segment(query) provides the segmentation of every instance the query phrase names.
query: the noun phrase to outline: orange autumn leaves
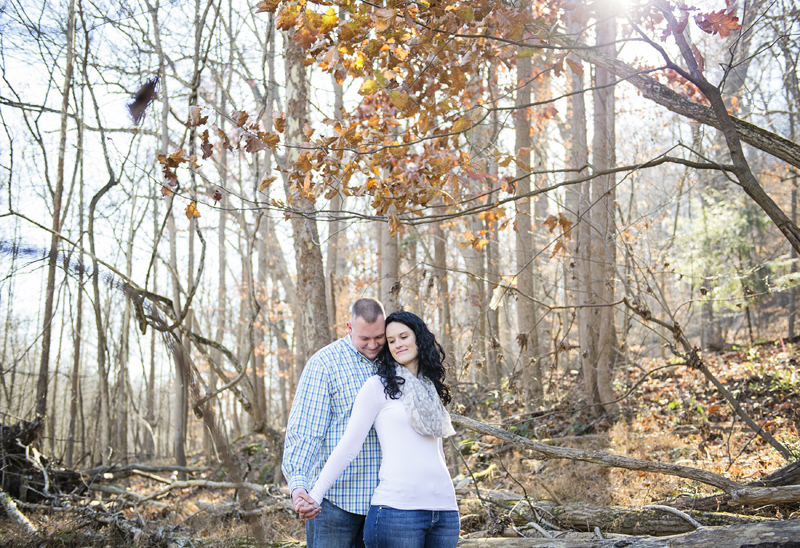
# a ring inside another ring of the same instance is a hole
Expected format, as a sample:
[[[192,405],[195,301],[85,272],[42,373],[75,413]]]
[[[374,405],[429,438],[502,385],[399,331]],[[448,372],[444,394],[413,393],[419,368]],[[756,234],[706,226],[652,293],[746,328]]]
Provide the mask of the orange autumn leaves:
[[[513,70],[518,57],[535,55],[558,76],[565,66],[577,74],[583,73],[583,65],[546,46],[550,38],[546,29],[558,29],[560,11],[547,2],[517,9],[513,3],[454,0],[406,3],[390,1],[380,5],[344,0],[334,5],[322,0],[261,0],[254,3],[256,13],[275,13],[275,25],[305,50],[304,66],[315,65],[342,85],[348,77],[354,79],[363,102],[340,120],[324,119],[315,127],[305,126],[300,142],[289,143],[303,149],[298,159],[282,171],[288,188],[287,200],[307,199],[313,202],[336,191],[355,196],[369,196],[375,213],[389,219],[393,231],[433,202],[453,205],[468,202],[473,187],[494,185],[511,194],[515,192],[513,179],[487,175],[485,168],[464,160],[458,152],[465,141],[461,135],[474,129],[481,120],[474,107],[486,101],[486,88],[497,83],[474,78],[490,62],[505,70]],[[252,154],[280,147],[285,120],[278,114],[273,131],[262,131],[244,110],[231,112],[231,119],[239,130],[235,140],[213,126],[199,134],[203,159],[222,146]],[[693,7],[679,6],[681,24],[693,20],[703,31],[726,37],[741,26],[731,10],[703,13]],[[192,107],[187,125],[200,126],[208,122],[200,107]],[[531,112],[533,118],[552,119],[558,116],[553,105]],[[512,161],[521,169],[531,171],[518,154],[503,155],[502,169]],[[667,25],[653,9],[649,31]],[[277,177],[266,173],[257,187],[264,192]],[[586,8],[582,3],[564,3],[559,8],[576,12]],[[166,181],[170,182],[177,166],[164,164]],[[484,239],[475,235],[468,245],[479,246]],[[501,41],[480,39],[489,35]],[[667,82],[679,86],[682,80]]]
[[[215,124],[199,133],[202,160],[212,156],[215,147],[231,150],[235,148],[251,153],[267,149],[275,149],[280,142],[280,137],[276,131],[267,132],[259,129],[258,124],[252,121],[246,111],[232,111],[228,117],[237,127],[236,139],[232,141],[228,134]],[[196,156],[188,154],[185,148],[169,154],[157,154],[157,161],[161,165],[165,183],[160,190],[163,197],[170,197],[174,195],[178,186],[177,167],[190,162],[195,169],[200,167]],[[209,117],[201,106],[193,105],[189,107],[185,125],[191,128],[207,124]],[[197,207],[197,201],[193,199],[185,209],[186,216],[190,219],[199,218],[201,215]],[[278,114],[274,125],[278,131],[282,131],[286,121]],[[259,190],[264,190],[268,184],[277,178],[266,175],[261,182]],[[217,188],[213,195],[214,203],[219,202],[223,197]],[[212,135],[216,138],[216,143],[211,141]]]

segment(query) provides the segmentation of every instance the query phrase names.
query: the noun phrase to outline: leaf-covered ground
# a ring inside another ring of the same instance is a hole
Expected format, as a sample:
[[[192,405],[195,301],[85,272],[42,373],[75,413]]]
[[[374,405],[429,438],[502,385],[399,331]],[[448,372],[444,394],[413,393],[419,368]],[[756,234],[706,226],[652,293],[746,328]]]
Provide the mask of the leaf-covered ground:
[[[480,392],[469,386],[458,397],[459,412],[521,435],[571,447],[601,450],[624,456],[696,467],[722,474],[742,483],[753,481],[787,464],[782,457],[733,414],[730,406],[700,372],[653,358],[617,371],[617,392],[621,397],[621,416],[615,421],[605,416],[593,416],[583,403],[582,380],[577,372],[551,371],[548,398],[557,403],[548,408],[526,412],[515,398],[513,384],[505,390]],[[481,504],[474,496],[475,481],[480,489],[513,491],[542,501],[615,506],[639,506],[656,503],[667,504],[682,496],[701,496],[713,493],[712,488],[680,478],[561,460],[535,460],[530,453],[491,438],[459,432],[449,452],[458,469],[455,480],[460,496],[463,535],[486,528],[506,511],[503,507]],[[711,371],[729,389],[755,421],[796,454],[800,454],[800,374],[797,367],[798,351],[793,345],[778,343],[702,356]],[[262,515],[257,527],[237,510],[217,511],[232,500],[232,492],[189,489],[170,494],[156,506],[119,509],[108,503],[105,507],[115,519],[150,523],[148,530],[205,539],[218,546],[233,546],[242,537],[259,537],[272,542],[303,540],[303,525],[285,505],[276,504],[282,495],[275,490],[271,511]],[[105,513],[101,505],[94,505],[91,509],[79,511],[52,511],[21,507],[42,533],[37,540],[17,534],[15,525],[0,518],[0,547],[23,546],[133,546],[134,537],[94,518]],[[233,456],[249,482],[272,481],[272,455],[261,437],[249,436],[233,443]],[[797,517],[798,505],[744,509],[750,513],[780,518]],[[150,479],[138,477],[128,481],[129,490],[144,494],[162,487]],[[205,476],[216,481],[229,479],[224,467],[220,466]],[[141,546],[158,546],[152,537],[137,540]],[[237,493],[238,500],[248,499],[248,493]]]

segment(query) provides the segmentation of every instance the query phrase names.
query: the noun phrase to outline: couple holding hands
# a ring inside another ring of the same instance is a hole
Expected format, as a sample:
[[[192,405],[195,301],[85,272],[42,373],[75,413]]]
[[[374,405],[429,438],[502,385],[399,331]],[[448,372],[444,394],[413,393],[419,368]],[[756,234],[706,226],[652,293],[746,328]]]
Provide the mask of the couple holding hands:
[[[451,398],[445,379],[444,351],[421,318],[404,310],[386,316],[381,302],[365,297],[354,302],[346,336],[319,350],[306,364],[298,384],[287,427],[282,469],[288,481],[295,510],[306,520],[307,548],[455,548],[460,530],[455,492],[445,461],[442,438],[455,434],[445,406]]]

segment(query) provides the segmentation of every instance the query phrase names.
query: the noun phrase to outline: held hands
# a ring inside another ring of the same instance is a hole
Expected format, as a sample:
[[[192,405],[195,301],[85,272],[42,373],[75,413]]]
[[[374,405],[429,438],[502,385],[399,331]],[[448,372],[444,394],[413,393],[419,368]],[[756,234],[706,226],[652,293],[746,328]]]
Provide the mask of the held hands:
[[[318,515],[321,511],[321,507],[313,500],[305,489],[299,488],[292,491],[292,499],[295,510],[299,514],[301,518],[307,521],[312,519]]]

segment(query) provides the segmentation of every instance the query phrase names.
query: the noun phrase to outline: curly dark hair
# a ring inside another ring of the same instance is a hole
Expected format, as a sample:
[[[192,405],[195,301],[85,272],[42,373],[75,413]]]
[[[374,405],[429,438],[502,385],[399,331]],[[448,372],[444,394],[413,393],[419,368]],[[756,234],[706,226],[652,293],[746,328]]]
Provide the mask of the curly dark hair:
[[[444,383],[445,375],[445,352],[423,320],[413,313],[402,311],[396,311],[386,317],[386,327],[394,322],[398,322],[410,328],[415,334],[418,351],[419,370],[417,375],[422,375],[432,381],[443,404],[447,405],[452,400],[448,385]],[[392,356],[387,343],[378,355],[377,373],[382,379],[385,389],[385,393],[392,399],[398,399],[401,392],[400,386],[406,381],[395,374],[395,369],[398,364]]]

